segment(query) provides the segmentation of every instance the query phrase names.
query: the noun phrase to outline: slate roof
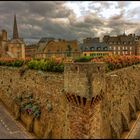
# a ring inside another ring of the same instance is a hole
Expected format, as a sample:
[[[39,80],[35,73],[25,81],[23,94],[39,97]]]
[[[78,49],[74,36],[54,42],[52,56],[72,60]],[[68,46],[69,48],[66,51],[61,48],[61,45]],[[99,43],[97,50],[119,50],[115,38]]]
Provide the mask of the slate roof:
[[[95,43],[81,44],[80,48],[84,51],[98,51],[96,50],[101,51],[108,51],[109,49],[109,47],[106,43],[102,42],[95,42]]]
[[[45,38],[41,38],[38,43],[48,43],[48,41],[55,40],[55,38],[51,37],[43,37]]]

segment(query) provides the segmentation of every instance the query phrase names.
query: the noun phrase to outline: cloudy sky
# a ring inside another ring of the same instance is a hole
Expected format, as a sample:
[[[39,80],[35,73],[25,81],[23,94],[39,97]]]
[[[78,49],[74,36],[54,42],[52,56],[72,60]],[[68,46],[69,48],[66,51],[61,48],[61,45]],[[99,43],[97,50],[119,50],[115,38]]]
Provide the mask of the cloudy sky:
[[[114,1],[116,2],[110,1],[53,1],[12,1],[14,2],[6,1],[0,1],[0,29],[6,29],[10,38],[12,34],[13,24],[13,16],[16,12],[17,18],[18,26],[20,37],[27,38],[33,38],[50,37],[70,39],[76,39],[80,40],[87,37],[92,37],[99,36],[101,37],[106,34],[115,35],[122,34],[125,28],[127,34],[131,33],[135,33],[140,35],[140,1]]]

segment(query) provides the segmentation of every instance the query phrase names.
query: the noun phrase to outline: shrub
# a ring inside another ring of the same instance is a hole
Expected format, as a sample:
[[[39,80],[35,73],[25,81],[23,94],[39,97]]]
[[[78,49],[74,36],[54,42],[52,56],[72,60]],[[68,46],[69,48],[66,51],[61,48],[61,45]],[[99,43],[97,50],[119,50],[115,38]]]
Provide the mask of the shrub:
[[[30,63],[29,61],[27,65],[30,69],[41,70],[51,72],[63,72],[64,70],[64,66],[63,62],[59,62],[52,59],[53,60],[31,60]]]
[[[74,60],[76,61],[73,62],[87,62],[91,61],[91,59],[95,58],[92,56],[82,56],[84,57],[80,57]]]
[[[108,56],[100,58],[95,58],[90,61],[93,62],[105,62],[107,64],[108,68],[106,69],[110,70],[108,71],[113,70],[129,66],[136,64],[139,64],[140,62],[140,57],[138,56]]]

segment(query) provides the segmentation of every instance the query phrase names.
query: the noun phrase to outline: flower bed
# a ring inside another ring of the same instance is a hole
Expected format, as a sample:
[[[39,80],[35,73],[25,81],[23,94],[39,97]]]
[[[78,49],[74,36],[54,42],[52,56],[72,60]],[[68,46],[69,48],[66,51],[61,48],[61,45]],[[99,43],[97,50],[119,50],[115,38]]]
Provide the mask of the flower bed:
[[[28,58],[24,59],[26,60],[20,59],[15,59],[9,58],[3,59],[5,58],[0,58],[0,66],[9,66],[16,67],[20,67],[25,64],[26,64],[31,60]]]
[[[100,58],[95,58],[90,61],[93,62],[105,62],[107,65],[108,71],[118,69],[129,66],[136,64],[140,64],[140,56],[134,56],[136,55],[131,56],[127,56],[128,55],[124,56],[107,56]]]
[[[44,59],[39,60],[35,59],[26,58],[25,60],[19,59],[0,59],[0,65],[3,66],[7,66],[20,67],[26,64],[27,68],[32,69],[45,71],[52,72],[57,72],[62,73],[64,70],[64,62],[67,62],[67,59],[58,58]],[[72,62],[105,62],[107,65],[108,71],[117,69],[129,66],[140,63],[140,56],[134,56],[136,55],[131,56],[125,55],[121,56],[113,55],[114,56],[109,56],[95,57],[89,56],[91,57],[80,57],[76,59],[71,61]]]
[[[63,62],[52,59],[50,60],[46,60],[42,59],[44,60],[32,60],[26,65],[31,69],[40,70],[44,71],[53,72],[63,72],[64,70],[64,66]]]
[[[63,72],[64,70],[64,66],[63,59],[58,58],[44,59],[40,60],[34,59],[31,60],[30,58],[26,58],[25,60],[21,59],[0,59],[0,66],[9,66],[16,67],[20,67],[24,65],[28,65],[26,66],[30,69],[32,69],[45,71],[52,72]]]

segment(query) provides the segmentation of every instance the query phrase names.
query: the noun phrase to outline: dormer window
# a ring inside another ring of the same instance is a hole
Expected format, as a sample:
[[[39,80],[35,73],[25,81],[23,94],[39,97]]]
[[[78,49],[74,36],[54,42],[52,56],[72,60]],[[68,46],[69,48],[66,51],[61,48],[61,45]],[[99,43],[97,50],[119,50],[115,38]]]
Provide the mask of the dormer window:
[[[86,46],[85,49],[86,50],[88,50]]]
[[[90,50],[95,50],[94,47],[91,47]]]

